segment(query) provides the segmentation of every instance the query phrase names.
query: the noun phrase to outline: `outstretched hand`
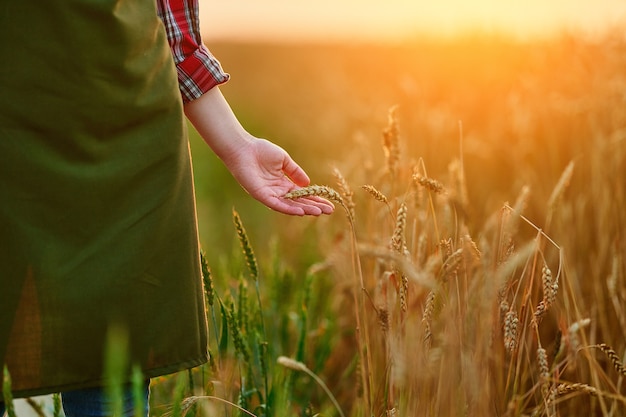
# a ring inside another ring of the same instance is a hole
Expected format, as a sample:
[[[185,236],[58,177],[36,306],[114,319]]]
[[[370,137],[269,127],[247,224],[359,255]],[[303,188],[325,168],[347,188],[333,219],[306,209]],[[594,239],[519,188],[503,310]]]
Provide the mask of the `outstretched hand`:
[[[310,181],[306,174],[281,147],[266,140],[254,137],[242,127],[218,87],[214,87],[197,99],[185,104],[185,113],[205,141],[225,164],[234,177],[250,195],[268,207],[281,213],[295,215],[317,215],[333,213],[334,207],[331,202],[316,196],[305,197],[293,200],[282,198],[286,193],[298,188],[307,186]]]
[[[293,200],[282,198],[288,192],[298,188],[307,186],[310,182],[309,178],[302,168],[289,156],[287,152],[277,145],[264,139],[255,139],[247,143],[247,149],[240,149],[226,161],[226,165],[235,178],[250,195],[268,207],[281,213],[293,215],[311,215],[315,216],[333,213],[334,205],[330,202],[320,197],[312,196]]]

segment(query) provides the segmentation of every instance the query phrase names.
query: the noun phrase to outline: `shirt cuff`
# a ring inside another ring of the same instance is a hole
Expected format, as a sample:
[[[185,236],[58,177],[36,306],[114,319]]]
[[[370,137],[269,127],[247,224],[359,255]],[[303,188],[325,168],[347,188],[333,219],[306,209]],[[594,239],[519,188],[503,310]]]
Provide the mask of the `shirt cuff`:
[[[177,66],[179,85],[184,104],[195,100],[215,86],[222,84],[228,81],[230,77],[222,68],[219,62],[204,45],[200,45],[193,53],[189,55],[181,62]]]

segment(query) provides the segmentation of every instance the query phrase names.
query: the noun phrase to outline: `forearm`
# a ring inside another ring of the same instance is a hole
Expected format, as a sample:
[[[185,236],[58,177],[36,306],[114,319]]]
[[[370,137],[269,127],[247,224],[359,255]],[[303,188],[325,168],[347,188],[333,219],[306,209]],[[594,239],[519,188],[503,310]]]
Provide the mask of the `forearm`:
[[[238,120],[218,87],[214,87],[199,98],[184,105],[185,114],[203,139],[227,166],[234,157],[256,139],[244,129]]]

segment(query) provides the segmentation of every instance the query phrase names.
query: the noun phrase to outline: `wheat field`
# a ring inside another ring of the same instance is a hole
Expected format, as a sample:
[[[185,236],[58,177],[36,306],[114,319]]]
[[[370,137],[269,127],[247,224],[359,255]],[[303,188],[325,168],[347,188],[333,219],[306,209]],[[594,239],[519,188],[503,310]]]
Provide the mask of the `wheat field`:
[[[211,47],[233,79],[222,89],[244,125],[255,134],[277,141],[309,172],[315,186],[286,197],[313,194],[330,198],[338,208],[334,215],[318,219],[288,218],[272,213],[249,200],[195,135],[192,139],[211,343],[211,363],[189,372],[152,381],[153,415],[260,416],[617,416],[625,414],[626,292],[626,37],[616,31],[594,39],[571,33],[548,39],[520,42],[505,37],[478,35],[446,40],[422,39],[399,45],[344,45],[218,44]]]
[[[624,264],[626,141],[626,40],[619,32],[593,39],[572,34],[524,43],[502,37],[476,36],[451,40],[423,40],[401,45],[217,45],[214,50],[234,79],[224,89],[235,109],[259,135],[278,138],[321,186],[307,191],[333,198],[339,210],[332,217],[312,221],[275,217],[238,204],[258,251],[273,270],[267,273],[266,309],[276,318],[281,339],[269,344],[269,357],[288,356],[320,377],[342,409],[298,368],[274,371],[282,394],[279,415],[425,416],[495,416],[622,415],[626,410],[623,384],[626,323],[624,308]],[[265,236],[277,236],[271,245],[265,244]],[[231,279],[231,296],[238,294]]]

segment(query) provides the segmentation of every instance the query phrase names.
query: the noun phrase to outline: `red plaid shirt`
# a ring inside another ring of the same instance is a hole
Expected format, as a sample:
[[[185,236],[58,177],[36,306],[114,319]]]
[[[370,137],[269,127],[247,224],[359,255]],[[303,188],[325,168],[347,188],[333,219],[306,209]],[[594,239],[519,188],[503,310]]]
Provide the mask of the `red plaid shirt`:
[[[192,101],[215,86],[225,82],[229,79],[229,75],[224,72],[219,62],[202,43],[198,15],[198,0],[157,0],[157,6],[158,14],[165,26],[168,40],[177,69],[180,89],[184,102]]]

